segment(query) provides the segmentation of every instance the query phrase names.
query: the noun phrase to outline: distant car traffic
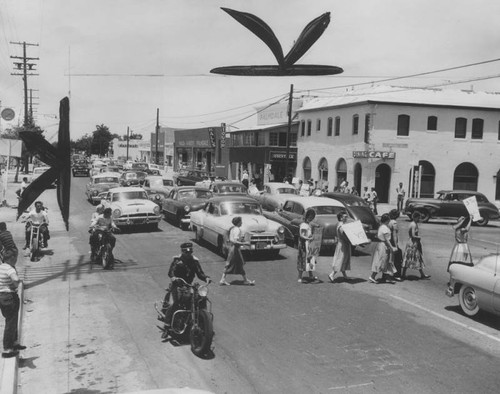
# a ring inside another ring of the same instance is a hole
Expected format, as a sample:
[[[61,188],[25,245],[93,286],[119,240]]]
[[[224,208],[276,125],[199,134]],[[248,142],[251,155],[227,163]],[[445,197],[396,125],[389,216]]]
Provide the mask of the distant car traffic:
[[[344,204],[336,200],[322,197],[312,196],[294,196],[287,199],[282,208],[275,212],[265,212],[264,215],[272,220],[276,221],[285,227],[285,234],[287,241],[291,242],[294,246],[298,246],[299,227],[303,220],[305,212],[309,209],[313,209],[316,213],[314,222],[322,227],[323,231],[322,240],[322,248],[332,250],[336,244],[336,229],[338,222],[337,214],[342,211],[346,210]]]
[[[466,315],[473,316],[477,314],[480,309],[494,314],[500,317],[500,254],[493,254],[482,257],[473,267],[455,263],[449,267],[450,281],[446,294],[451,297],[458,293],[460,307]]]
[[[415,212],[421,213],[421,222],[427,222],[432,218],[456,218],[469,215],[463,200],[475,195],[477,201],[480,214],[482,219],[474,223],[480,226],[484,226],[488,224],[489,220],[500,218],[500,213],[495,204],[489,202],[487,198],[481,193],[473,191],[463,190],[443,190],[438,192],[436,198],[409,198],[405,204],[404,213],[410,217]]]
[[[181,228],[189,226],[190,222],[191,212],[203,209],[208,199],[214,196],[212,192],[205,188],[190,186],[184,186],[182,187],[174,187],[162,202],[162,210],[167,220],[171,220],[175,224]]]
[[[158,224],[162,218],[160,211],[160,206],[149,200],[145,190],[139,187],[120,187],[111,189],[107,192],[101,194],[101,202],[105,208],[111,208],[114,221],[118,227],[126,227],[131,226],[146,225],[153,230],[158,228]]]
[[[139,186],[140,184],[140,180],[136,171],[126,171],[121,174],[120,179],[120,185],[124,187],[129,186]]]
[[[81,161],[77,161],[73,162],[72,167],[72,173],[73,177],[80,176],[87,176],[87,178],[90,174],[90,169],[88,163],[84,160],[79,160]]]
[[[327,192],[322,194],[322,197],[330,198],[341,202],[344,206],[346,211],[351,219],[360,221],[367,236],[372,241],[377,239],[378,228],[380,223],[370,207],[363,198],[347,193]]]
[[[241,250],[254,251],[277,255],[281,249],[285,248],[285,230],[283,226],[266,218],[262,213],[260,204],[251,197],[242,195],[227,195],[225,196],[216,196],[208,201],[205,208],[191,213],[191,227],[198,242],[205,240],[217,247],[219,253],[226,257],[228,250],[227,242],[229,231],[232,226],[232,219],[237,216],[242,217],[242,237],[251,245],[242,245]]]
[[[263,191],[258,195],[252,195],[252,197],[261,203],[263,209],[269,211],[274,211],[282,207],[285,201],[290,197],[297,196],[298,192],[296,188],[292,185],[286,183],[274,182],[270,182],[268,183],[264,183],[263,187]]]
[[[102,173],[92,176],[86,186],[86,196],[88,201],[95,205],[100,202],[100,194],[107,191],[112,188],[119,187],[119,178],[120,174],[111,172],[109,173]]]

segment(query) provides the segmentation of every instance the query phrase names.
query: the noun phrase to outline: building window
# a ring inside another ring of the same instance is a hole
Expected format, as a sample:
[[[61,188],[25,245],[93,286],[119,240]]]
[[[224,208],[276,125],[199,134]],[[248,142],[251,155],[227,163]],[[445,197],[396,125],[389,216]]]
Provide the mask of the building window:
[[[301,123],[301,137],[304,137],[305,135],[305,123],[304,119]]]
[[[278,145],[281,146],[287,146],[287,132],[281,132],[280,131],[278,139],[279,137]]]
[[[340,118],[338,115],[335,119],[335,136],[339,136],[340,134]],[[499,129],[500,127],[500,122],[499,124]],[[499,130],[499,134],[500,136],[500,132]],[[500,137],[499,138],[500,140]]]
[[[368,144],[369,142],[369,132],[371,119],[371,115],[369,114],[365,114],[365,123],[364,138],[364,142]]]
[[[430,131],[436,131],[437,129],[437,122],[438,118],[435,116],[429,116],[427,120],[427,130]]]
[[[250,146],[254,145],[254,133],[252,132],[248,132],[244,133],[244,145],[246,146]]]
[[[278,146],[278,133],[274,132],[270,132],[272,133],[269,133],[269,146]]]
[[[408,115],[403,114],[398,116],[397,133],[398,136],[409,136],[410,118],[411,117]]]
[[[474,118],[472,122],[472,126],[471,139],[483,139],[483,130],[484,120],[480,118]]]
[[[463,118],[456,118],[455,125],[455,138],[459,138],[464,139],[466,138],[467,119]]]
[[[328,118],[327,131],[327,136],[332,136],[333,130],[333,120],[330,116],[330,118]]]
[[[290,146],[297,146],[297,134],[295,133],[291,133],[290,136]]]
[[[353,114],[352,129],[352,133],[353,135],[357,135],[358,134],[359,124],[359,115],[355,114],[354,116]]]
[[[307,123],[307,136],[311,136],[311,132],[312,124],[311,120],[308,120]]]
[[[316,126],[316,130],[318,133],[321,129],[321,119],[317,119]]]

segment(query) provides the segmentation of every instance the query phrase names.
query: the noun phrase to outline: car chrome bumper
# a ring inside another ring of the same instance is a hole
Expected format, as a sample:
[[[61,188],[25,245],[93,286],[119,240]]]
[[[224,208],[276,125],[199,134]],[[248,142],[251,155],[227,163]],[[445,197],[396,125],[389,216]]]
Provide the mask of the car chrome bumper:
[[[284,243],[275,243],[277,244],[260,242],[261,243],[257,243],[249,245],[243,245],[239,248],[242,250],[254,251],[265,250],[269,250],[282,249],[286,248],[286,244]]]
[[[152,215],[150,216],[140,216],[126,217],[114,218],[114,221],[117,226],[138,225],[145,224],[150,224],[159,223],[161,220],[161,216]]]

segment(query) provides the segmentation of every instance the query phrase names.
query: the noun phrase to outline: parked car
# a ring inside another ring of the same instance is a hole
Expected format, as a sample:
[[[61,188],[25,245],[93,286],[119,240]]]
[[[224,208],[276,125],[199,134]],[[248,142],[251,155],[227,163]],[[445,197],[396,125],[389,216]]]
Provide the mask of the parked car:
[[[214,195],[248,195],[247,189],[241,182],[231,181],[215,181],[214,183],[213,181],[208,189],[212,191]]]
[[[162,218],[159,206],[153,202],[149,200],[146,191],[139,187],[117,187],[101,194],[101,202],[105,208],[111,208],[114,221],[118,227],[122,227],[142,225],[146,225],[154,230],[158,228],[158,224]]]
[[[165,178],[161,176],[147,176],[144,181],[143,187],[147,192],[150,199],[160,205],[163,199],[167,197],[169,193],[174,187],[173,179]]]
[[[80,176],[87,176],[87,178],[90,174],[90,169],[88,163],[84,160],[81,160],[73,162],[72,167],[72,173],[73,177]]]
[[[126,171],[121,174],[120,179],[120,185],[125,187],[126,186],[135,186],[133,185],[139,186],[140,184],[140,179],[136,171]]]
[[[258,195],[251,196],[258,201],[262,206],[263,210],[274,211],[282,207],[285,201],[290,197],[297,196],[299,191],[292,185],[286,183],[274,182],[270,182],[268,183],[264,183],[263,187],[263,191]]]
[[[450,282],[446,294],[451,297],[458,293],[459,303],[461,308],[466,315],[473,316],[477,314],[480,309],[494,314],[500,317],[500,254],[491,254],[481,258],[474,266],[468,266],[460,264],[452,264],[449,269],[450,277]]]
[[[191,213],[198,210],[203,209],[208,199],[214,196],[212,192],[205,188],[190,186],[186,186],[182,187],[174,187],[162,202],[162,210],[167,220],[170,220],[181,228],[189,225]]]
[[[240,249],[259,252],[266,252],[272,255],[277,255],[281,249],[285,248],[285,230],[283,226],[266,218],[262,213],[261,205],[251,197],[242,195],[227,195],[223,196],[217,196],[209,200],[204,209],[191,213],[191,227],[198,242],[205,240],[217,247],[219,253],[227,258],[228,248],[227,241],[230,228],[233,226],[232,221],[234,217],[238,216],[242,217],[242,237],[251,245],[242,245]]]
[[[119,181],[120,173],[109,172],[111,173],[103,173],[97,174],[91,177],[89,182],[86,186],[86,196],[88,201],[95,205],[100,202],[100,194],[107,191],[112,188],[115,188],[119,186]]]
[[[207,172],[194,170],[181,170],[175,177],[174,182],[175,180],[176,185],[181,186],[194,186],[198,182],[207,181],[211,181],[210,176]]]
[[[421,222],[427,222],[432,218],[457,218],[461,216],[469,216],[468,212],[463,202],[464,199],[475,196],[477,201],[480,214],[482,218],[480,221],[473,222],[483,227],[488,224],[489,220],[500,218],[500,213],[495,204],[489,202],[487,198],[481,193],[473,191],[463,190],[443,190],[438,192],[436,198],[409,198],[405,204],[404,214],[411,218],[412,214],[417,211],[422,215]]]
[[[31,181],[32,182],[45,172],[51,168],[52,167],[46,166],[41,166],[39,167],[35,167],[32,172]]]
[[[264,212],[264,215],[272,220],[276,221],[285,227],[285,234],[286,240],[296,246],[298,245],[299,227],[303,220],[304,214],[308,209],[312,209],[316,212],[316,216],[313,222],[319,225],[323,228],[322,245],[322,249],[330,249],[332,252],[337,242],[336,233],[336,227],[338,223],[337,213],[345,210],[344,204],[338,201],[328,198],[312,196],[293,196],[286,200],[282,208],[274,212]]]
[[[380,224],[377,218],[370,207],[363,198],[348,193],[329,192],[323,193],[321,197],[327,197],[341,202],[344,206],[346,211],[351,219],[360,221],[367,236],[372,241],[377,239],[378,228]]]

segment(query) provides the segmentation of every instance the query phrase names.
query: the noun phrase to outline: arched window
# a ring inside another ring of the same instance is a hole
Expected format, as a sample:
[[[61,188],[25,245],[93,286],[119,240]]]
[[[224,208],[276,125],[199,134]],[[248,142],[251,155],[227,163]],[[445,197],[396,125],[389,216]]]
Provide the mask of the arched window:
[[[466,137],[467,119],[465,118],[456,118],[455,125],[455,138],[465,139]]]
[[[306,181],[310,179],[311,179],[311,161],[309,157],[305,157],[303,161],[303,180]]]
[[[336,185],[339,186],[342,182],[342,181],[347,179],[347,166],[346,161],[342,158],[337,161],[336,168],[336,176],[337,174]]]
[[[474,118],[472,122],[471,140],[472,139],[483,139],[483,132],[484,120],[480,118]]]
[[[430,131],[436,131],[437,129],[437,123],[438,119],[437,116],[429,116],[427,120],[427,130]]]
[[[425,198],[430,198],[434,197],[435,173],[434,166],[430,162],[426,161],[419,161],[419,166],[421,166],[421,170],[422,172],[420,180],[420,197]]]
[[[410,117],[409,115],[401,114],[403,115],[398,115],[397,134],[397,136],[409,136],[410,121]]]
[[[457,166],[454,173],[453,184],[453,189],[458,190],[466,190],[477,191],[478,175],[478,170],[473,164],[468,162],[464,162]]]
[[[319,179],[319,187],[323,189],[324,184],[328,182],[328,162],[326,158],[321,158],[318,165]]]

